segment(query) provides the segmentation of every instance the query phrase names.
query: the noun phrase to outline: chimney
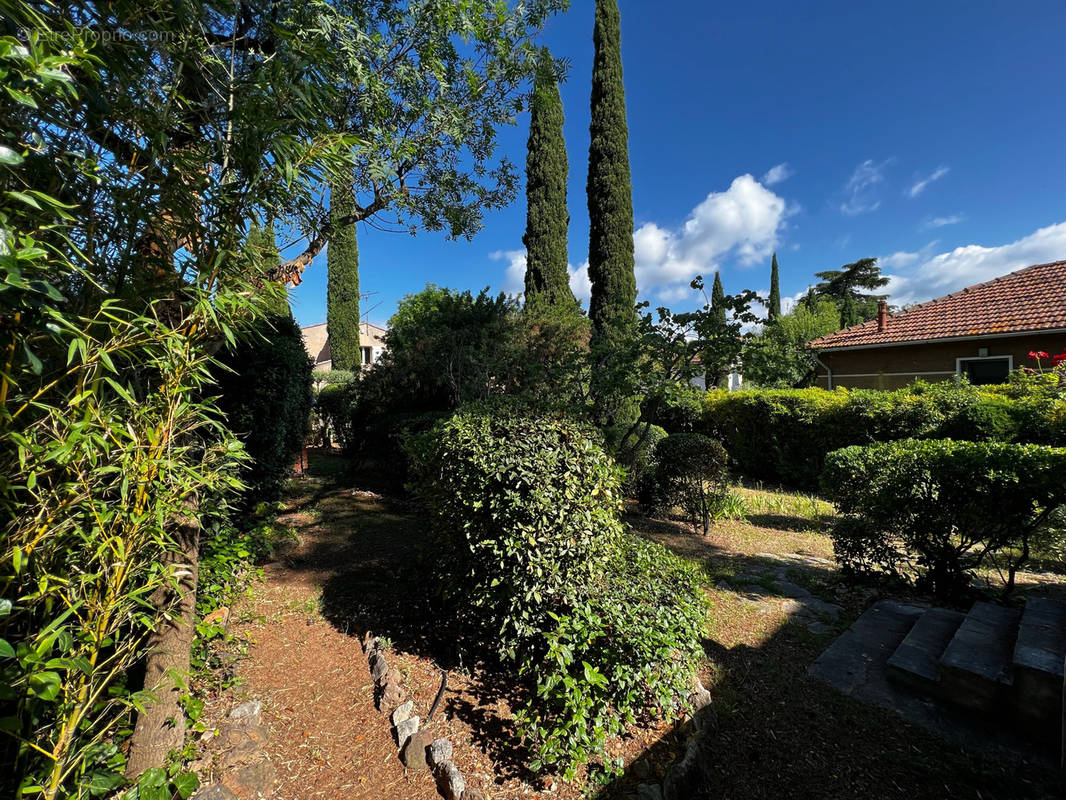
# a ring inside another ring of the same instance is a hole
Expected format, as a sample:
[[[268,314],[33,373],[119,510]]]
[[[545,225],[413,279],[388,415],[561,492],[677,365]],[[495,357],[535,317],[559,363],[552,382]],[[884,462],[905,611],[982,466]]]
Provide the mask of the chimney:
[[[884,299],[878,302],[878,331],[882,332],[886,329],[887,325],[888,312],[887,311],[887,303]]]

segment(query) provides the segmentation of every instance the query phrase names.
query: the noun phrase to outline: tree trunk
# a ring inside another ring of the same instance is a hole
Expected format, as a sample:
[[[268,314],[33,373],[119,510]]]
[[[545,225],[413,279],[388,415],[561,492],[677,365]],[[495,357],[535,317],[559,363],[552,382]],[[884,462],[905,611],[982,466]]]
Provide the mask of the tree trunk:
[[[198,558],[200,527],[197,517],[189,515],[175,520],[175,538],[178,548],[165,556],[173,581],[157,589],[152,598],[158,617],[157,627],[150,637],[144,687],[154,697],[144,704],[144,710],[139,712],[132,736],[125,777],[134,781],[148,768],[163,766],[169,753],[183,748],[185,731],[185,717],[180,703],[190,671],[191,649],[195,633],[195,613],[198,578]],[[190,510],[195,513],[197,504]]]

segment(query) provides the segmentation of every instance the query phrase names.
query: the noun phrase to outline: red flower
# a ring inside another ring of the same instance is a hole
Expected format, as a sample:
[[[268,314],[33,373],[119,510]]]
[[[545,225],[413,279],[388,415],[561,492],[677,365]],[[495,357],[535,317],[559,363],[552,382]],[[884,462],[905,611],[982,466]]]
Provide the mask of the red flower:
[[[1062,364],[1066,363],[1066,352],[1052,356],[1052,362],[1053,366],[1058,366]]]
[[[1028,355],[1029,359],[1032,360],[1045,359],[1049,358],[1048,352],[1042,351],[1030,351]]]

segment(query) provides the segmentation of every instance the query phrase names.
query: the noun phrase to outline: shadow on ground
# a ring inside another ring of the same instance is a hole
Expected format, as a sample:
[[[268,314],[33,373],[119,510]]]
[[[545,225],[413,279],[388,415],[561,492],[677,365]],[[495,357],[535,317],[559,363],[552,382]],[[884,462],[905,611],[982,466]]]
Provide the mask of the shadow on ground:
[[[714,700],[700,716],[704,731],[688,755],[695,765],[688,784],[674,797],[695,798],[984,798],[1047,798],[1064,796],[1061,777],[1035,760],[968,751],[888,712],[845,697],[807,675],[808,668],[837,633],[814,634],[801,624],[785,623],[754,644],[742,641],[744,618],[734,592],[715,591],[712,630],[703,643],[709,664],[703,676]],[[325,541],[293,568],[333,570],[322,586],[322,613],[337,628],[356,637],[368,629],[389,637],[397,648],[433,660],[441,669],[470,671],[487,703],[479,708],[460,697],[448,697],[446,708],[468,724],[503,776],[528,778],[528,754],[516,743],[513,729],[491,712],[496,697],[513,706],[520,694],[506,681],[462,662],[454,634],[439,618],[421,563],[433,556],[417,513],[400,502],[354,495],[348,486],[371,487],[371,482],[336,476],[316,490],[306,509],[315,508],[322,521],[347,529],[347,535]],[[704,566],[711,584],[754,571],[765,560],[733,552],[686,533],[670,522],[648,522],[642,533]],[[673,763],[686,755],[685,736],[677,728],[644,747],[623,773],[588,795],[598,800],[637,797],[640,783],[661,784]],[[831,568],[808,566],[789,578],[832,600],[846,607],[838,631],[873,600],[868,593],[847,594]],[[759,524],[784,535],[803,528],[792,518],[764,515]]]

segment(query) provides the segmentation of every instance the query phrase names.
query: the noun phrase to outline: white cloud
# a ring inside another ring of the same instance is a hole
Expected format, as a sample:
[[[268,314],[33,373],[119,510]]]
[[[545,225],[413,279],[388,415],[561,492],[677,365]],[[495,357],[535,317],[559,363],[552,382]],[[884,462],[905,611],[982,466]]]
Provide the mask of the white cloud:
[[[920,194],[932,183],[947,175],[950,169],[946,166],[940,166],[926,177],[917,179],[915,183],[908,189],[907,193],[911,198],[916,197]]]
[[[509,294],[518,294],[524,292],[524,285],[526,265],[526,250],[498,250],[489,254],[490,259],[497,261],[507,261],[508,265],[506,269],[503,285],[503,290]]]
[[[891,294],[891,303],[899,305],[906,305],[940,296],[979,282],[989,280],[1025,266],[1066,258],[1066,222],[1061,222],[1038,230],[1014,242],[994,247],[967,245],[930,257],[932,243],[916,253],[896,253],[881,261],[882,265],[888,267],[890,258],[893,271],[884,273],[891,279],[887,289]]]
[[[875,187],[884,181],[884,172],[893,159],[889,158],[879,164],[871,159],[867,159],[858,165],[846,183],[843,190],[845,199],[840,208],[842,213],[851,216],[874,211],[881,205]]]
[[[779,237],[788,217],[797,212],[796,208],[758,182],[749,174],[738,176],[725,191],[711,193],[691,211],[685,222],[677,229],[664,228],[653,222],[645,223],[634,232],[635,272],[639,294],[672,302],[693,296],[689,284],[696,275],[710,276],[727,259],[735,259],[743,265],[767,261],[779,242]],[[490,254],[491,259],[508,262],[503,288],[510,293],[522,292],[524,286],[525,250],[500,250]],[[588,301],[591,290],[587,261],[577,267],[569,266],[571,289],[579,300]]]
[[[916,252],[898,251],[887,256],[879,257],[878,262],[880,267],[886,274],[890,271],[904,269],[926,260],[932,256],[939,240],[933,240]]]
[[[506,261],[508,265],[506,269],[502,289],[507,293],[516,295],[524,292],[524,286],[527,254],[525,250],[498,250],[489,254],[490,259],[497,261]],[[568,264],[568,269],[571,289],[577,299],[587,302],[590,296],[591,287],[588,275],[588,264],[586,260],[580,267],[576,268]]]
[[[587,304],[591,296],[591,284],[588,272],[588,261],[586,260],[580,267],[574,268],[568,265],[568,270],[570,274],[570,287],[576,299]]]
[[[796,212],[782,199],[748,174],[737,177],[725,192],[712,192],[694,208],[683,225],[677,230],[665,229],[653,222],[645,223],[633,234],[638,290],[645,295],[655,293],[662,299],[675,299],[697,274],[709,275],[727,258],[735,258],[745,265],[768,259],[778,244],[780,233],[788,216]]]
[[[764,186],[773,186],[786,180],[795,174],[786,162],[782,162],[769,169],[762,177],[761,181]]]
[[[965,219],[965,215],[961,214],[955,214],[946,216],[933,218],[925,222],[923,227],[927,229],[937,228],[951,225],[959,223]]]

